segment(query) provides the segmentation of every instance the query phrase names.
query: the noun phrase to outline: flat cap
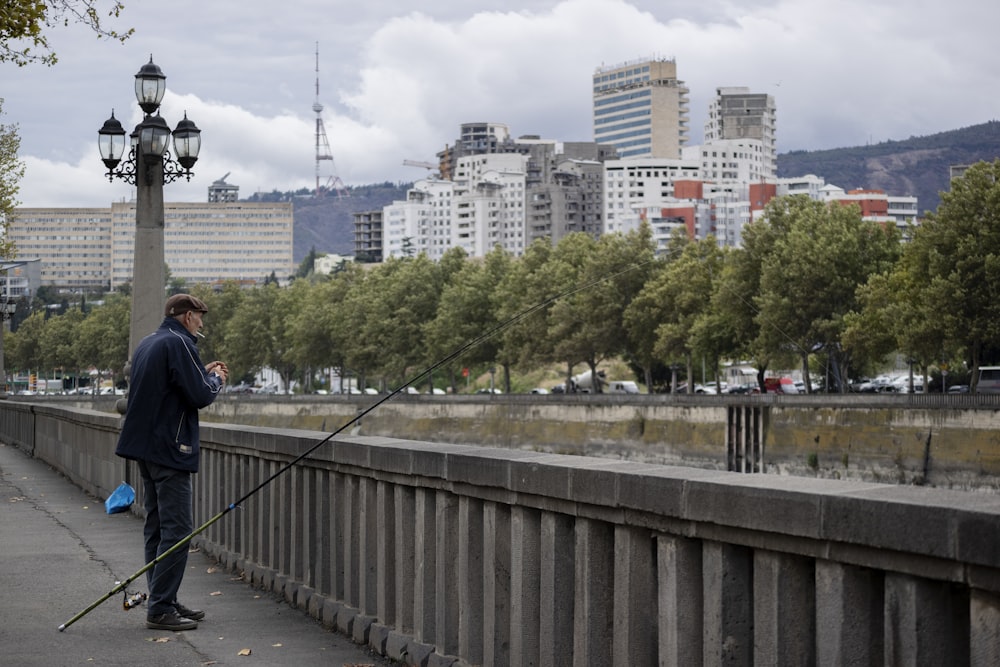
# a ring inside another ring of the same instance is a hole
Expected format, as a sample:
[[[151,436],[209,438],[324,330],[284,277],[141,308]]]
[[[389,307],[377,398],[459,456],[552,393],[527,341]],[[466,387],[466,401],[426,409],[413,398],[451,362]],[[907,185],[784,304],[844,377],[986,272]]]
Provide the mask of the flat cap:
[[[202,300],[188,294],[177,294],[170,297],[167,301],[165,307],[165,317],[174,317],[190,311],[195,311],[203,313],[207,313],[208,309]]]

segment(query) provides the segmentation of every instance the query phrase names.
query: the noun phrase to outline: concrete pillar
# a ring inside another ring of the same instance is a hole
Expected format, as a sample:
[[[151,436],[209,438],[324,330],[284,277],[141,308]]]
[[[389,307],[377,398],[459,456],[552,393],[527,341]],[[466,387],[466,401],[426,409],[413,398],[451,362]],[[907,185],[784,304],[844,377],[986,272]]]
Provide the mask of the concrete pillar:
[[[338,473],[330,473],[330,510],[328,514],[330,540],[329,573],[331,596],[336,600],[344,600],[346,581],[345,565],[346,559],[345,554],[348,549],[347,542],[350,538],[347,532],[347,524],[344,517],[347,512],[347,484],[345,475]]]
[[[458,497],[448,491],[438,490],[435,497],[436,512],[433,536],[435,540],[435,574],[434,597],[435,628],[434,641],[438,653],[445,655],[457,655],[459,648],[459,599],[457,582],[459,549],[458,544],[459,506]]]
[[[516,667],[525,667],[539,665],[539,636],[540,622],[539,618],[540,556],[540,512],[532,508],[514,507],[511,512],[511,612],[510,616],[511,630],[511,666]]]
[[[752,553],[749,548],[714,542],[704,542],[703,547],[704,650],[704,666],[709,667],[720,665],[752,665],[754,640],[753,615]]]
[[[484,585],[484,665],[506,665],[510,663],[510,619],[511,527],[510,506],[487,502],[484,506],[484,550],[483,563]]]
[[[358,478],[354,476],[342,476],[342,482],[344,487],[342,510],[340,516],[344,526],[344,548],[342,553],[343,563],[342,569],[344,581],[343,602],[356,609],[360,607],[360,587],[359,564],[360,551],[359,482]]]
[[[164,317],[165,294],[164,223],[163,158],[145,158],[137,149],[136,154],[136,232],[134,242],[129,355],[130,363],[136,347],[141,339],[158,328]],[[147,173],[151,176],[149,183],[146,179]]]
[[[462,496],[459,502],[459,521],[458,532],[461,537],[459,541],[458,569],[459,633],[459,653],[469,664],[482,664],[484,652],[483,648],[484,636],[484,570],[483,566],[484,546],[483,504],[481,500]]]
[[[754,553],[753,574],[753,608],[754,664],[793,667],[814,664],[816,659],[815,612],[815,573],[812,559],[757,549]]]
[[[378,482],[377,493],[377,580],[378,584],[375,615],[388,627],[394,627],[396,623],[396,547],[395,514],[395,485],[387,482]]]
[[[251,490],[250,481],[251,461],[249,456],[240,455],[235,458],[232,474],[233,478],[232,490],[233,495],[228,502],[235,502]],[[245,507],[239,506],[230,512],[230,516],[233,517],[234,532],[233,547],[234,552],[245,555],[249,555],[249,517]]]
[[[656,554],[653,537],[649,530],[617,525],[614,534],[614,622],[613,653],[615,665],[654,665],[658,658],[658,607],[656,572]]]
[[[304,549],[306,545],[306,528],[308,508],[306,506],[307,488],[306,484],[307,470],[304,466],[297,466],[286,471],[281,477],[288,477],[288,485],[290,493],[286,496],[287,510],[286,516],[289,522],[285,532],[289,534],[289,559],[288,566],[282,570],[294,581],[304,581],[305,575]]]
[[[314,490],[315,506],[316,510],[314,517],[315,533],[313,537],[313,555],[311,559],[314,571],[314,581],[313,585],[318,592],[327,597],[333,598],[332,582],[330,574],[330,563],[332,540],[330,528],[330,516],[332,508],[331,491],[333,475],[327,470],[319,467],[316,471]]]
[[[539,616],[540,664],[555,667],[568,667],[572,665],[573,649],[575,544],[573,518],[567,515],[547,512],[541,516],[540,537],[540,585]]]
[[[574,641],[573,664],[577,667],[603,667],[612,664],[613,630],[613,587],[608,584],[614,581],[614,528],[608,523],[581,518],[576,521],[576,558],[574,612]]]
[[[395,570],[396,580],[395,592],[397,615],[393,625],[401,634],[410,634],[414,632],[415,586],[415,526],[416,508],[414,487],[396,486],[394,490],[396,512],[394,521],[395,531]],[[385,619],[386,624],[390,623],[389,619]]]
[[[358,490],[358,558],[355,568],[358,574],[358,608],[363,615],[374,616],[377,611],[378,579],[377,575],[378,561],[378,527],[379,523],[377,481],[370,478],[364,477],[359,479]]]
[[[882,664],[884,652],[883,633],[884,578],[881,572],[825,560],[817,560],[815,564],[816,628],[817,665],[851,665],[875,667]]]
[[[260,528],[263,538],[263,555],[261,563],[265,568],[278,569],[278,557],[277,534],[280,529],[279,525],[280,509],[279,500],[280,492],[275,484],[271,483],[262,489],[262,501],[267,505],[261,516],[265,518]],[[263,479],[269,478],[276,470],[277,464],[273,461],[268,460],[263,467],[262,474]]]
[[[953,587],[950,583],[917,578],[906,575],[888,573],[885,578],[885,650],[884,665],[963,665],[969,663],[970,605],[968,592]]]
[[[695,665],[703,663],[703,620],[702,545],[700,541],[669,535],[659,535],[657,539],[658,580],[658,619],[659,665]]]
[[[266,557],[265,532],[269,525],[264,518],[269,507],[269,491],[266,486],[248,500],[243,512],[250,516],[252,541],[250,555],[251,559],[256,563],[263,565]],[[260,458],[255,457],[251,462],[250,482],[255,488],[265,478],[266,468],[266,463]]]
[[[413,612],[414,636],[420,642],[431,644],[436,640],[435,611],[436,537],[436,492],[432,489],[417,489],[415,498],[414,563],[414,608]]]
[[[970,596],[970,667],[990,667],[1000,664],[1000,596],[995,594],[973,589]]]

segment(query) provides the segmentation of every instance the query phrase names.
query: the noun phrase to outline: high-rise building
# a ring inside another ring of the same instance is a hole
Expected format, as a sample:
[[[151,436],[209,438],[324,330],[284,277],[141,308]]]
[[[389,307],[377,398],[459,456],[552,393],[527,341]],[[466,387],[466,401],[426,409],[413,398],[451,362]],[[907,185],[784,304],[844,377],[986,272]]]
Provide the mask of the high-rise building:
[[[360,261],[381,262],[383,257],[383,209],[375,209],[375,210],[356,212],[352,214],[354,227],[354,250],[355,256]]]
[[[677,77],[676,60],[650,59],[632,61],[608,67],[599,67],[593,75],[593,119],[594,139],[597,143],[614,145],[620,158],[645,157],[679,159],[688,139],[688,88]]]
[[[223,280],[262,281],[273,273],[280,279],[287,278],[294,270],[292,253],[293,231],[293,208],[291,203],[167,203],[164,207],[164,255],[172,276],[194,283],[209,283]],[[15,210],[7,229],[7,237],[15,244],[19,257],[40,258],[40,284],[68,290],[96,290],[114,288],[132,278],[136,208],[135,202],[118,202],[107,208],[20,208]]]
[[[107,289],[110,283],[112,248],[112,217],[110,208],[17,208],[14,212],[6,231],[7,238],[14,243],[18,258],[40,258],[40,285],[48,285],[74,291]]]
[[[708,118],[704,127],[704,138],[706,143],[716,140],[741,140],[752,139],[760,141],[763,151],[764,178],[777,178],[776,109],[773,96],[761,93],[752,93],[747,87],[718,87],[716,91],[716,98],[710,103]]]

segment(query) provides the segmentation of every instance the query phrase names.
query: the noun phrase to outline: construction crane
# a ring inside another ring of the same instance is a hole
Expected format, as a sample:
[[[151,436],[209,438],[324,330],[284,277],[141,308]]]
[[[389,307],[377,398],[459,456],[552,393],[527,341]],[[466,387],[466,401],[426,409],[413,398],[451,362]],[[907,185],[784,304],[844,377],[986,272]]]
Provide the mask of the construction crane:
[[[434,170],[438,169],[439,165],[432,163],[423,161],[419,161],[404,159],[403,162],[403,166],[407,166],[418,167],[424,168],[428,170]]]
[[[315,141],[316,145],[315,166],[316,185],[314,197],[319,198],[326,192],[335,191],[339,197],[349,196],[346,187],[337,174],[333,156],[322,118],[323,107],[319,100],[319,66],[318,43],[316,41],[316,81],[315,85],[316,97],[312,108],[316,115],[316,124]],[[325,160],[331,161],[332,173],[327,179],[325,185],[321,186],[321,163]]]

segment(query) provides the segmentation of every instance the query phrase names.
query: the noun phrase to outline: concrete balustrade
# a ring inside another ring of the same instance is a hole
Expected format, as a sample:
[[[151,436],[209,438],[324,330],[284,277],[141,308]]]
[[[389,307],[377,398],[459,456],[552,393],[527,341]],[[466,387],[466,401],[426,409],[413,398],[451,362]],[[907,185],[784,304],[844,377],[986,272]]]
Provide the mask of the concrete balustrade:
[[[333,439],[286,473],[278,471],[324,436],[313,432],[203,424],[203,467],[196,479],[196,523],[205,522],[274,475],[279,475],[202,533],[197,543],[242,577],[395,660],[418,665],[797,665],[820,664],[995,665],[1000,657],[1000,495],[671,467],[604,459],[357,436]],[[101,498],[133,472],[113,455],[118,419],[100,412],[0,403],[0,437],[39,456]]]

